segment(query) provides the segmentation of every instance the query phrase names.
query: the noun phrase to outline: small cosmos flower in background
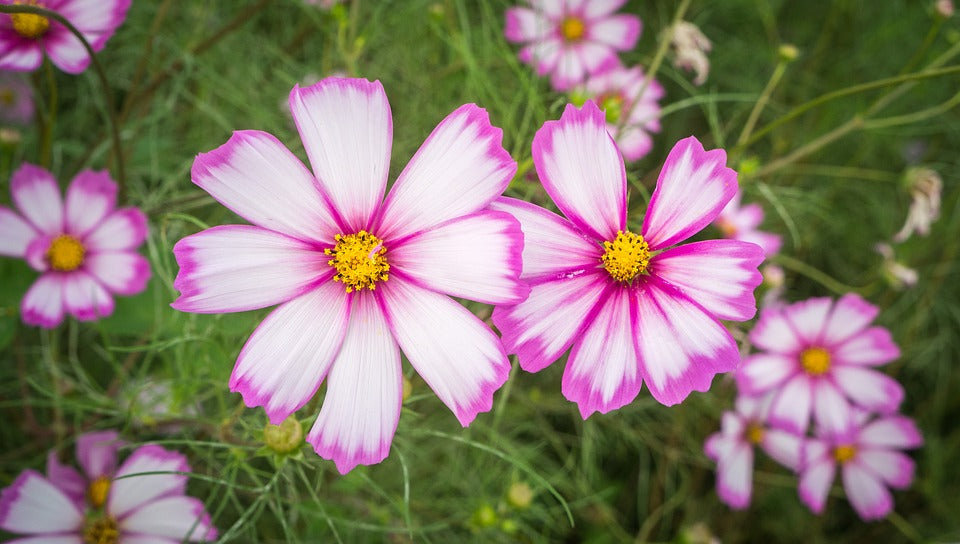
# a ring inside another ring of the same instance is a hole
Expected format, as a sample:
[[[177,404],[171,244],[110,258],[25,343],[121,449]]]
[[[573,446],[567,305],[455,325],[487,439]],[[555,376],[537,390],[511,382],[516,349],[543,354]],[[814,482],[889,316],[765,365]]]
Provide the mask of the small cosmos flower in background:
[[[762,231],[757,229],[764,219],[764,210],[758,203],[752,203],[745,206],[741,206],[742,191],[738,191],[714,222],[725,238],[740,240],[756,244],[761,247],[768,258],[779,252],[782,244],[782,239],[779,235]]]
[[[22,75],[4,72],[0,74],[0,125],[28,125],[33,119],[35,108],[32,89],[27,81]]]
[[[893,242],[903,242],[915,233],[921,236],[929,235],[931,224],[939,217],[941,204],[942,180],[937,172],[928,168],[911,168],[905,175],[907,186],[912,198],[907,218],[901,230],[893,236]]]
[[[672,247],[699,232],[715,218],[737,190],[737,173],[728,167],[724,150],[706,151],[693,136],[680,141],[671,150],[662,169],[639,234],[627,229],[627,186],[623,159],[607,130],[605,116],[591,100],[580,109],[568,104],[560,120],[546,122],[533,139],[533,160],[542,185],[566,218],[522,201],[501,197],[493,207],[516,215],[524,231],[523,278],[531,287],[530,297],[518,304],[498,304],[492,316],[508,352],[517,354],[521,368],[534,373],[551,364],[572,346],[562,381],[563,396],[577,403],[584,419],[596,410],[604,413],[628,404],[637,396],[644,380],[654,398],[667,406],[683,401],[691,391],[707,391],[716,373],[733,371],[740,359],[735,341],[718,319],[744,321],[756,314],[753,290],[762,280],[757,268],[764,255],[755,244],[732,240],[710,240]]]
[[[641,21],[637,16],[629,14],[614,14],[627,0],[558,0],[550,2],[528,1],[530,7],[511,7],[506,12],[505,38],[510,42],[524,44],[518,55],[521,61],[534,67],[539,76],[550,75],[553,89],[563,92],[582,82],[587,76],[621,64],[616,52],[631,50],[636,44],[641,31]]]
[[[706,55],[712,48],[711,42],[695,24],[685,21],[681,21],[668,30],[671,42],[671,46],[674,56],[674,66],[687,71],[692,71],[696,74],[692,82],[698,86],[702,85],[708,77],[710,66],[709,60]]]
[[[61,23],[38,14],[20,13],[16,14],[0,14],[0,70],[23,71],[33,71],[40,67],[45,53],[53,64],[65,72],[75,74],[83,72],[89,66],[90,58],[81,41]],[[29,0],[25,2],[14,0],[0,0],[2,4],[24,4],[55,11],[73,24],[90,44],[94,51],[101,51],[116,29],[125,19],[131,0]]]
[[[15,542],[45,542],[61,544],[116,544],[126,542],[167,542],[215,540],[218,535],[202,502],[185,494],[188,473],[191,469],[184,456],[156,445],[140,446],[118,467],[117,451],[123,445],[115,431],[106,431],[79,435],[75,451],[83,473],[59,462],[55,450],[49,453],[46,477],[32,470],[25,470],[7,487],[0,492],[0,529],[28,537]]]
[[[449,114],[433,131],[402,172],[384,201],[393,133],[390,105],[380,83],[359,79],[328,78],[308,88],[293,87],[289,105],[313,169],[313,174],[273,136],[259,131],[237,131],[223,146],[195,158],[192,181],[253,225],[218,226],[180,240],[173,250],[181,268],[173,286],[182,293],[172,306],[182,311],[204,313],[238,312],[280,304],[253,333],[241,351],[230,380],[230,390],[240,392],[248,406],[263,406],[271,422],[278,424],[309,401],[326,378],[327,390],[320,412],[307,438],[321,457],[334,460],[341,474],[360,464],[375,464],[387,457],[400,416],[402,388],[400,351],[464,426],[492,406],[492,394],[505,382],[511,368],[498,337],[479,319],[450,296],[494,304],[520,302],[530,289],[518,280],[523,236],[514,217],[487,207],[506,188],[516,171],[516,164],[502,146],[502,131],[490,124],[486,111],[470,103]]]
[[[617,66],[589,77],[586,82],[572,93],[572,102],[581,106],[587,99],[591,99],[605,112],[608,132],[612,135],[626,161],[637,161],[649,153],[653,145],[651,134],[661,131],[659,117],[660,111],[659,101],[664,95],[664,89],[657,80],[648,80],[640,67],[625,68]]]
[[[151,273],[148,260],[135,252],[147,237],[147,219],[137,208],[116,208],[117,186],[105,171],[83,170],[70,182],[64,203],[56,180],[48,170],[24,163],[11,177],[11,194],[20,214],[0,205],[0,255],[22,258],[41,275],[26,293],[21,303],[22,320],[28,324],[51,328],[58,326],[67,312],[83,322],[112,315],[114,307],[113,294],[132,296],[144,290]]]

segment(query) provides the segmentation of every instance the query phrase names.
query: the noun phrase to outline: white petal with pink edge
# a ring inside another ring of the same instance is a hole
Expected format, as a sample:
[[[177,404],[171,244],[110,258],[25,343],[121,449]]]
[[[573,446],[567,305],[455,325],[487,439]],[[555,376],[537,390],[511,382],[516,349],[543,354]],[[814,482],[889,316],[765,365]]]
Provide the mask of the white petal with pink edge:
[[[391,273],[398,272],[427,288],[454,296],[491,304],[514,304],[524,300],[529,292],[529,287],[518,279],[522,266],[521,256],[525,241],[519,224],[513,216],[505,212],[486,210],[455,219],[431,229],[417,234],[388,249],[387,258],[391,267]]]
[[[764,432],[762,440],[760,445],[767,454],[781,464],[792,470],[797,470],[800,466],[803,437],[798,435],[774,428],[767,428]]]
[[[330,240],[339,230],[332,211],[314,177],[298,158],[272,135],[261,131],[236,131],[225,144],[209,152],[198,154],[191,169],[191,180],[228,208],[254,224],[304,240]]]
[[[23,72],[35,70],[41,66],[43,59],[43,52],[40,44],[32,40],[28,40],[21,37],[10,28],[4,32],[0,32],[0,52],[0,70],[7,70]]]
[[[142,244],[147,236],[147,218],[138,208],[121,208],[111,213],[90,232],[82,241],[88,251],[97,252],[127,250],[133,250]]]
[[[726,152],[721,149],[706,151],[697,139],[692,136],[678,142],[671,150],[662,168],[643,223],[642,235],[652,249],[662,249],[688,238],[712,222],[737,191],[737,173],[726,166]]]
[[[211,313],[242,311],[266,307],[287,301],[306,292],[325,278],[332,276],[333,270],[327,263],[329,259],[319,247],[269,230],[247,225],[228,225],[214,227],[182,239],[173,247],[180,269],[173,286],[182,294],[172,305],[175,309],[188,312]]]
[[[8,208],[0,206],[0,255],[22,258],[26,256],[27,248],[34,239],[41,235],[40,233],[26,221],[13,211]]]
[[[501,197],[490,205],[491,209],[504,211],[512,215],[519,221],[523,235],[522,268],[521,279],[533,280],[540,279],[558,279],[569,272],[595,269],[599,268],[603,251],[599,243],[580,232],[566,219],[537,205],[511,198]]]
[[[828,317],[833,306],[833,300],[828,297],[822,297],[808,299],[783,307],[783,314],[802,343],[806,346],[816,346],[823,347],[824,336],[823,332]]]
[[[36,325],[46,328],[56,327],[63,319],[64,310],[63,293],[63,278],[61,274],[52,272],[41,275],[28,290],[21,301],[20,307],[22,320],[29,325]]]
[[[588,101],[580,110],[568,103],[559,121],[547,121],[535,134],[532,147],[534,163],[542,184],[564,215],[583,231],[601,240],[613,240],[619,231],[626,230],[626,178],[623,160],[613,140],[606,130],[605,116],[592,101]]]
[[[759,352],[744,358],[737,370],[735,375],[738,387],[743,393],[753,395],[767,392],[781,385],[798,371],[798,362],[794,359],[780,354]]]
[[[776,307],[762,310],[759,319],[750,332],[749,339],[755,346],[764,350],[793,357],[797,356],[800,350],[804,347],[797,335],[783,314],[782,308]]]
[[[536,11],[541,12],[552,19],[558,18],[563,15],[567,5],[566,0],[528,0],[528,2]]]
[[[515,7],[506,9],[505,16],[506,21],[504,31],[504,35],[507,40],[515,43],[539,40],[545,37],[555,29],[555,25],[539,13],[524,7]]]
[[[98,171],[86,170],[79,173],[71,182],[67,190],[65,206],[65,230],[75,237],[82,237],[103,220],[116,206],[118,188],[106,171]]]
[[[879,312],[877,307],[869,303],[857,294],[849,293],[840,298],[835,304],[823,328],[823,339],[826,344],[833,345],[844,341],[850,338],[855,334],[867,328]]]
[[[707,456],[715,462],[722,458],[727,457],[732,449],[741,443],[740,438],[731,436],[724,433],[714,433],[708,437],[704,445],[704,451]]]
[[[370,228],[372,218],[382,201],[389,171],[393,132],[391,110],[381,82],[362,79],[348,79],[331,77],[305,88],[294,86],[289,95],[289,106],[315,175],[326,190],[334,207],[351,233]]]
[[[666,251],[653,257],[650,262],[649,271],[672,285],[689,298],[696,301],[706,310],[720,319],[742,321],[752,318],[756,312],[754,289],[763,281],[757,267],[764,257],[762,250],[755,245],[732,240],[710,240],[683,245]]]
[[[58,184],[50,172],[45,169],[25,162],[13,174],[11,178],[11,191],[14,202],[24,218],[32,224],[41,233],[54,236],[62,233],[64,224],[63,215],[63,204]]]
[[[716,373],[733,371],[739,361],[739,355],[735,341],[724,327],[700,307],[670,286],[661,282],[652,275],[636,291],[637,302],[636,331],[638,349],[644,378],[653,397],[662,404],[669,406],[681,402],[693,391],[707,392]]]
[[[255,330],[241,351],[229,382],[230,390],[241,394],[248,407],[263,406],[272,424],[279,424],[291,414],[303,406],[316,392],[338,354],[347,331],[350,300],[342,284],[327,281],[276,308]]]
[[[556,64],[552,71],[551,80],[551,85],[556,92],[564,92],[568,90],[572,87],[582,82],[587,73],[584,62],[581,58],[577,47],[571,47],[563,43],[560,47],[556,60]],[[612,55],[612,58],[617,58]]]
[[[639,38],[642,28],[640,19],[633,15],[620,14],[589,23],[585,39],[621,51],[628,51],[635,46]]]
[[[562,40],[555,38],[547,38],[524,47],[517,53],[520,60],[533,66],[538,75],[545,76],[554,70],[561,57],[563,44]]]
[[[733,509],[744,509],[749,505],[752,491],[752,478],[754,455],[753,448],[747,443],[738,443],[728,451],[726,456],[719,459],[717,469],[716,482],[717,492],[722,501]]]
[[[810,465],[800,474],[799,493],[802,502],[815,513],[819,514],[823,512],[827,497],[836,472],[836,465],[832,458],[821,458]]]
[[[834,347],[831,354],[835,359],[837,364],[876,366],[884,364],[894,360],[900,356],[900,350],[893,340],[889,331],[882,327],[871,327],[863,331],[855,334],[838,346]]]
[[[74,531],[79,531],[83,524],[83,515],[79,508],[59,489],[35,471],[29,469],[24,471],[8,486],[0,492],[0,529],[16,533],[26,534],[51,533]]]
[[[848,436],[852,430],[853,422],[852,408],[846,399],[831,380],[822,377],[811,379],[813,415],[820,435],[833,437]]]
[[[902,385],[892,378],[872,369],[853,366],[835,366],[832,371],[835,381],[840,388],[854,403],[868,410],[881,413],[890,413],[897,410],[904,397],[904,390]]]
[[[861,518],[866,521],[880,519],[886,516],[893,509],[893,500],[889,491],[879,478],[854,462],[849,462],[842,467],[842,481],[848,499]]]
[[[876,448],[865,447],[858,450],[854,461],[882,479],[887,485],[899,489],[906,489],[912,482],[915,470],[915,463],[911,458],[900,452]]]
[[[577,403],[582,417],[586,419],[594,412],[606,413],[630,403],[641,390],[642,380],[634,340],[633,310],[631,306],[631,294],[624,289],[615,289],[603,304],[596,316],[573,347],[562,380],[562,393],[567,399]]]
[[[117,471],[110,488],[105,509],[113,517],[119,519],[124,518],[127,514],[160,497],[170,495],[183,495],[187,481],[187,476],[178,473],[190,471],[190,467],[182,454],[152,444],[138,447],[125,461]]]
[[[118,522],[121,533],[129,533],[153,535],[172,539],[176,541],[216,541],[218,531],[213,527],[202,502],[196,498],[185,496],[167,496],[156,500],[142,506]]]
[[[721,432],[725,435],[741,439],[748,422],[746,418],[734,412],[726,411],[721,415]]]
[[[99,51],[114,32],[117,27],[122,23],[132,0],[71,0],[60,5],[57,10],[75,25],[84,35],[95,51]]]
[[[582,3],[581,8],[583,17],[589,20],[597,19],[611,14],[617,10],[625,4],[627,0],[592,0]]]
[[[876,420],[866,425],[861,431],[859,438],[859,442],[867,446],[906,449],[919,447],[923,442],[922,436],[913,420],[900,416],[891,416]]]
[[[88,253],[84,260],[84,269],[94,276],[103,286],[113,293],[130,296],[142,292],[151,276],[151,271],[149,261],[141,255],[126,251],[113,251],[107,252]]]
[[[72,74],[78,74],[86,70],[91,60],[82,42],[74,35],[63,27],[54,32],[50,32],[43,38],[43,46],[52,63],[65,72]],[[58,23],[53,23],[58,26]]]
[[[92,276],[83,270],[76,270],[62,275],[63,301],[64,309],[80,321],[91,321],[112,315],[114,308],[114,300],[107,290]]]
[[[88,479],[93,480],[102,476],[112,477],[117,467],[117,453],[120,447],[124,445],[116,431],[101,431],[83,434],[78,437],[76,445],[77,458]]]
[[[511,368],[499,339],[490,329],[471,312],[445,295],[426,290],[407,282],[392,280],[383,284],[378,293],[388,321],[398,343],[413,367],[436,394],[454,413],[462,426],[467,427],[479,413],[491,410],[494,392],[506,381]]]
[[[446,221],[481,210],[502,193],[516,172],[516,163],[502,146],[502,130],[491,125],[487,111],[473,104],[465,104],[447,116],[431,133],[401,173],[385,201],[377,234],[385,239],[394,239],[421,231]]]
[[[56,450],[52,450],[48,453],[46,467],[46,477],[52,484],[60,489],[65,495],[78,504],[82,504],[87,488],[87,480],[73,467],[60,462],[58,455]]]
[[[376,464],[387,457],[399,419],[402,400],[402,381],[400,351],[374,295],[360,291],[353,299],[348,329],[340,351],[328,375],[326,393],[321,410],[307,438],[321,457],[334,460],[340,474],[345,474],[359,464]]]
[[[771,424],[797,434],[804,434],[809,423],[812,406],[812,391],[813,387],[809,375],[798,373],[788,380],[773,400],[768,420]]]
[[[601,273],[581,274],[562,279],[531,285],[531,293],[524,302],[513,306],[499,305],[494,310],[492,319],[502,336],[503,344],[508,353],[517,353],[520,366],[528,372],[537,372],[557,360],[571,345],[576,335],[588,325],[595,314],[594,309],[611,282]]]

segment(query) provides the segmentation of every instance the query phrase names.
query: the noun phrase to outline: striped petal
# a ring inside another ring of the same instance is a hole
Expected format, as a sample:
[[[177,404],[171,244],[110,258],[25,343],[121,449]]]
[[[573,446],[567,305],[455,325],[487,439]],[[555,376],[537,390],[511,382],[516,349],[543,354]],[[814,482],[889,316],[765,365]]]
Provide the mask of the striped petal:
[[[802,434],[806,433],[810,418],[810,414],[813,406],[813,397],[811,380],[809,376],[803,373],[798,373],[788,380],[773,400],[768,420],[770,424],[796,434]]]
[[[41,233],[54,236],[61,234],[64,226],[63,211],[63,205],[59,187],[56,180],[48,170],[28,163],[23,163],[13,174],[11,178],[11,191],[14,202],[27,221]]]
[[[106,171],[98,171],[86,170],[79,173],[71,182],[67,191],[65,207],[65,229],[75,236],[82,237],[103,220],[116,206],[118,188]]]
[[[856,463],[846,463],[842,470],[842,481],[848,499],[861,518],[866,521],[881,519],[887,515],[893,508],[893,500],[889,491],[879,478]]]
[[[0,492],[0,529],[20,534],[37,534],[67,532],[78,532],[84,524],[83,514],[77,505],[72,501],[59,489],[38,473],[29,469],[24,471],[7,487]]]

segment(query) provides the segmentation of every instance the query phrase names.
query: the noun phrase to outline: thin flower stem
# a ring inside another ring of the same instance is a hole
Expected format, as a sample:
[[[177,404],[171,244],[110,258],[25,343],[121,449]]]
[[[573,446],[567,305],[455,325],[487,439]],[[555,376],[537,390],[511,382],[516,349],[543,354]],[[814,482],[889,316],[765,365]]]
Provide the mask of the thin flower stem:
[[[749,178],[761,178],[792,163],[801,158],[811,154],[845,135],[857,129],[862,128],[864,121],[862,117],[858,115],[827,133],[804,145],[785,156],[771,162],[749,176]]]
[[[52,64],[48,59],[44,59],[44,68],[46,76],[49,98],[47,114],[44,119],[41,145],[39,161],[41,166],[45,168],[50,169],[52,161],[52,149],[53,133],[55,126],[57,116],[58,102],[58,96],[56,78]]]
[[[749,115],[737,142],[738,146],[742,145],[749,137],[755,126],[770,97],[785,73],[789,60],[781,59],[778,63],[771,77],[766,85]]]
[[[865,121],[863,125],[863,129],[876,129],[913,123],[925,120],[939,115],[949,111],[960,103],[960,91],[945,102],[933,107],[908,114]]]
[[[786,268],[805,276],[812,280],[817,282],[836,294],[840,295],[852,292],[860,293],[863,289],[842,283],[831,276],[812,266],[802,261],[783,254],[779,254],[771,258],[774,262],[781,265]]]

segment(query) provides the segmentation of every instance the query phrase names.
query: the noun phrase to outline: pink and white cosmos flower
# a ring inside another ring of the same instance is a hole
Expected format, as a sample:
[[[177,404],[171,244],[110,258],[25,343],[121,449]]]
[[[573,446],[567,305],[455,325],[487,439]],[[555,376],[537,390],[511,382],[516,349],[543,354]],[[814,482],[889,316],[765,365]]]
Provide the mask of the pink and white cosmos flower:
[[[913,480],[915,465],[912,459],[900,451],[920,447],[924,441],[913,420],[899,415],[883,416],[870,420],[868,412],[859,412],[854,416],[855,424],[852,432],[843,438],[826,434],[818,438],[809,439],[804,446],[799,488],[799,497],[812,511],[819,514],[823,512],[828,494],[839,464],[844,489],[848,499],[860,517],[866,521],[881,519],[893,509],[893,498],[887,488],[906,489]]]
[[[42,275],[28,290],[21,303],[21,313],[24,323],[50,328],[57,327],[67,312],[83,322],[111,315],[114,309],[113,294],[132,295],[143,291],[150,276],[149,262],[135,251],[147,237],[147,219],[137,208],[116,208],[117,187],[106,171],[81,171],[70,183],[64,203],[57,182],[48,170],[24,163],[12,176],[11,189],[13,200],[22,215],[0,205],[0,255],[23,258]]]
[[[143,542],[166,543],[189,541],[216,540],[217,533],[202,502],[185,494],[187,475],[192,470],[183,455],[155,445],[140,446],[117,469],[117,450],[120,444],[114,431],[81,435],[77,441],[77,456],[84,474],[60,463],[53,451],[48,458],[47,478],[32,470],[24,471],[0,493],[0,529],[26,536],[15,542],[64,544]]]
[[[709,240],[671,248],[708,226],[737,190],[737,173],[726,167],[724,150],[705,151],[693,136],[678,142],[667,156],[639,234],[627,228],[627,186],[623,159],[606,129],[605,116],[591,100],[580,110],[569,104],[559,121],[547,121],[533,139],[533,159],[542,184],[566,219],[527,202],[506,198],[499,199],[493,208],[515,214],[525,235],[522,279],[532,287],[529,298],[519,304],[499,304],[492,315],[509,353],[517,353],[521,367],[533,373],[547,367],[572,346],[561,386],[565,397],[577,403],[584,419],[596,410],[605,413],[633,401],[645,380],[654,398],[667,406],[680,402],[692,391],[707,391],[715,374],[732,370],[740,360],[736,343],[718,319],[745,321],[757,312],[753,291],[762,279],[757,267],[763,256],[759,246],[735,240]]]
[[[648,82],[640,67],[625,68],[618,66],[589,77],[578,94],[591,99],[605,112],[608,132],[612,135],[625,159],[629,161],[636,161],[648,154],[654,144],[650,133],[660,132],[660,107],[658,101],[664,94],[663,87],[655,79]]]
[[[738,191],[713,223],[721,230],[725,238],[747,241],[758,245],[764,250],[766,257],[770,257],[779,252],[783,241],[779,235],[762,231],[757,229],[764,219],[764,210],[758,203],[752,203],[741,207],[742,192]]]
[[[551,75],[551,85],[558,91],[565,91],[583,81],[584,77],[619,64],[617,52],[631,50],[636,44],[641,31],[641,21],[637,16],[628,14],[613,14],[627,0],[526,0],[530,7],[513,7],[506,10],[505,38],[511,42],[525,44],[518,54],[520,60],[534,67],[539,76]]]
[[[74,75],[82,72],[89,66],[90,58],[81,41],[59,22],[37,14],[0,14],[0,70],[32,71],[40,67],[45,53],[58,68]],[[94,51],[101,51],[109,39],[124,20],[132,0],[0,0],[1,4],[25,4],[47,9],[58,13],[71,22],[89,43]]]
[[[803,437],[766,425],[766,418],[770,403],[770,396],[760,397],[749,397],[741,395],[736,400],[735,411],[724,412],[721,421],[721,431],[710,436],[705,443],[705,454],[717,463],[716,489],[720,499],[731,508],[744,509],[750,504],[752,489],[752,477],[754,461],[754,447],[759,445],[767,454],[791,470],[796,470],[799,466]]]
[[[824,433],[841,436],[849,431],[853,422],[852,403],[866,410],[887,414],[897,410],[904,395],[903,387],[895,380],[869,367],[889,363],[900,355],[887,328],[869,326],[879,310],[856,294],[847,294],[835,302],[829,298],[814,298],[789,305],[765,308],[750,334],[751,342],[763,351],[746,357],[735,376],[741,393],[756,395],[775,390],[769,419],[772,424],[799,434],[806,433],[811,413]]]
[[[253,225],[218,226],[183,239],[173,249],[181,268],[174,285],[182,293],[172,306],[187,312],[212,313],[245,311],[280,304],[252,334],[240,354],[230,380],[230,390],[240,392],[248,406],[263,406],[271,422],[278,424],[309,401],[325,378],[328,386],[320,413],[307,438],[321,457],[333,459],[342,474],[359,464],[375,464],[386,458],[400,417],[402,386],[400,351],[464,426],[492,406],[492,395],[505,381],[511,368],[498,337],[480,320],[450,296],[490,303],[516,303],[525,298],[529,288],[519,281],[523,236],[514,217],[487,207],[507,187],[517,166],[501,145],[502,131],[490,124],[486,111],[472,104],[459,107],[436,127],[402,172],[384,201],[392,141],[392,113],[380,82],[329,77],[306,89],[295,86],[290,95],[290,108],[313,169],[313,174],[272,135],[257,131],[238,131],[221,147],[198,156],[192,168],[192,181]]]

